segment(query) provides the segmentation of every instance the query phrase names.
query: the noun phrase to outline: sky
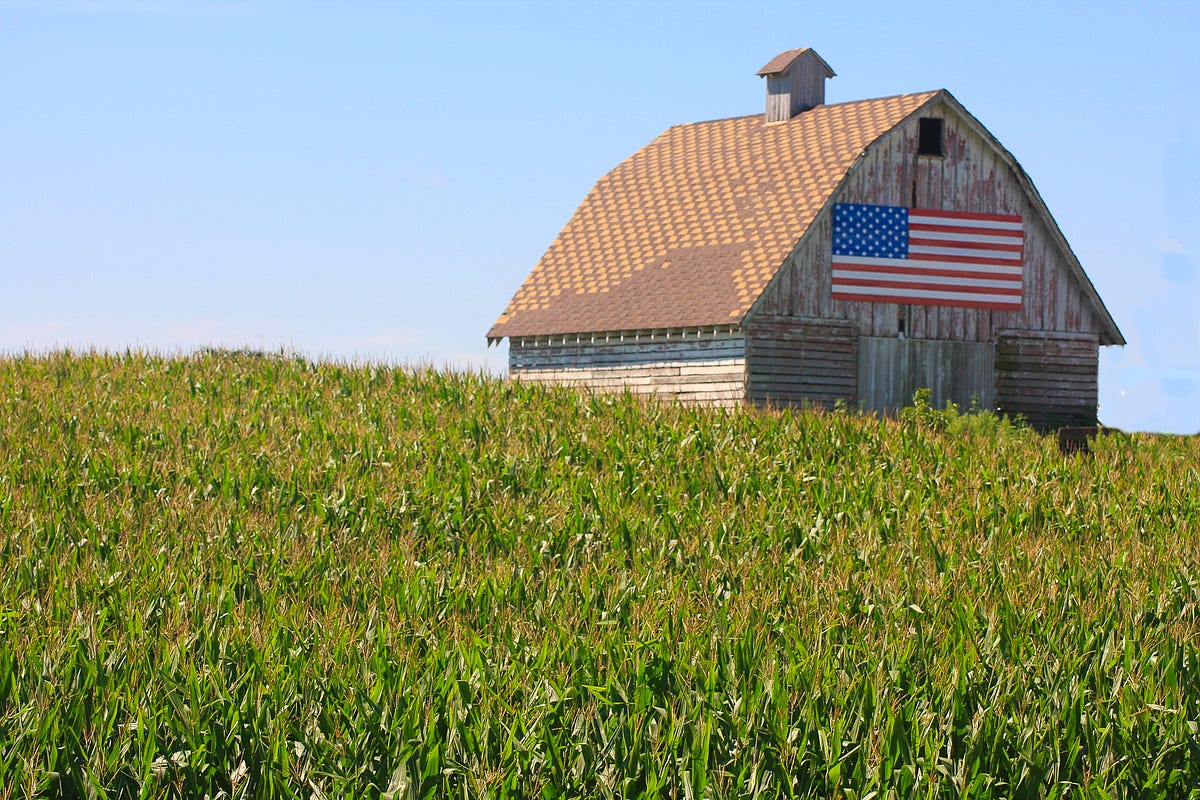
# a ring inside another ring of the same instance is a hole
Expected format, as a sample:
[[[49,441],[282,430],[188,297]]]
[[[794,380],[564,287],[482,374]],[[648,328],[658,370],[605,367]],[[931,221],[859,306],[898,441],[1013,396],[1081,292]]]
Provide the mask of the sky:
[[[0,353],[39,353],[60,348],[178,353],[211,346],[294,352],[313,358],[505,371],[507,346],[487,347],[485,333],[595,181],[672,124],[760,113],[764,103],[760,67],[782,50],[811,45],[839,74],[827,84],[827,103],[946,88],[1009,149],[1032,179],[1129,343],[1101,351],[1099,420],[1126,430],[1197,433],[1200,425],[1200,3],[1088,3],[520,2],[369,2],[365,0],[0,0]]]

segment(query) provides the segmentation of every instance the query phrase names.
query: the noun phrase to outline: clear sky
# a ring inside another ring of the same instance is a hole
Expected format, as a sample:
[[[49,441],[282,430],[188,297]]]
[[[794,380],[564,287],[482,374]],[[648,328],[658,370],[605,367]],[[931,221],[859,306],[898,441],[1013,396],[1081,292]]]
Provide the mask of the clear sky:
[[[760,112],[764,89],[756,70],[780,50],[811,45],[834,67],[826,99],[836,102],[946,87],[1001,140],[1029,173],[1130,344],[1101,351],[1100,421],[1127,429],[1195,433],[1200,425],[1200,3],[964,3],[634,2],[572,3],[165,0],[0,0],[0,352],[44,351],[56,347],[185,351],[204,346],[283,348],[316,357],[504,369],[506,349],[486,347],[484,334],[595,180],[670,125]]]

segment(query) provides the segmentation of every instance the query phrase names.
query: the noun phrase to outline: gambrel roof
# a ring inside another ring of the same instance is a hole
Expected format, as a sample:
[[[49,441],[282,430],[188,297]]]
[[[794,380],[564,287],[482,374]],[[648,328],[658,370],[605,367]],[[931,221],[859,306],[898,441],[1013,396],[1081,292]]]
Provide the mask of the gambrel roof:
[[[766,123],[763,114],[674,126],[598,180],[487,334],[490,341],[508,337],[739,325],[867,148],[902,122],[938,102],[946,102],[974,124],[979,124],[944,90],[812,107],[785,122]],[[1059,238],[1087,295],[1098,306],[1105,343],[1123,343],[1123,338],[1019,165],[980,125],[980,129],[1017,172],[1034,207],[1039,209]]]

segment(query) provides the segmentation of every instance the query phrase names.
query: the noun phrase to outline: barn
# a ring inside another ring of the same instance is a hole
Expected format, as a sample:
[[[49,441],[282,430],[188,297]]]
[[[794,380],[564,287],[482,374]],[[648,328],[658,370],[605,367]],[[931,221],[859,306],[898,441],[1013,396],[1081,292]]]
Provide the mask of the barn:
[[[928,388],[939,407],[947,401],[1021,415],[1040,428],[1096,424],[1099,346],[1124,345],[1124,338],[1030,179],[1010,153],[946,89],[825,105],[825,84],[835,73],[811,48],[782,52],[759,71],[766,83],[766,113],[673,126],[597,181],[488,333],[489,345],[508,336],[510,375],[517,379],[659,395],[711,404],[836,405],[888,413],[910,401],[918,388]]]

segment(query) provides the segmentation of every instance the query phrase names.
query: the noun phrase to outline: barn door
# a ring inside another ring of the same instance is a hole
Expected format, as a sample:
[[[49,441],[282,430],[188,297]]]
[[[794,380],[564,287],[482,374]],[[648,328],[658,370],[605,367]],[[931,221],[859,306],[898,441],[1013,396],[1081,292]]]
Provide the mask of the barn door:
[[[858,398],[860,406],[867,410],[891,413],[904,406],[911,405],[914,393],[920,388],[929,388],[934,403],[940,409],[949,399],[965,411],[976,401],[984,409],[993,408],[995,393],[994,364],[994,344],[988,343],[869,337],[860,337],[858,351]]]

